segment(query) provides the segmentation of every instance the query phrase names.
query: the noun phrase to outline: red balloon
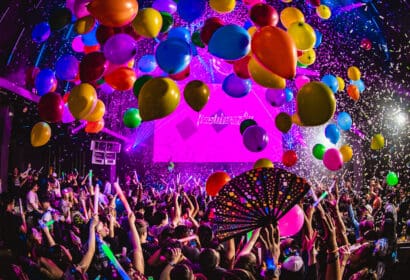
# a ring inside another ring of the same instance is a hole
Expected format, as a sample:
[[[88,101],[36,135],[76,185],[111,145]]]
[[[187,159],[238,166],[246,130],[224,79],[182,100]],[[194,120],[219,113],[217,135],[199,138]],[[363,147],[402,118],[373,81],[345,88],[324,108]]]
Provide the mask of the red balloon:
[[[180,81],[186,79],[188,76],[189,78],[190,72],[190,65],[188,65],[187,68],[180,72],[175,74],[170,74],[169,77],[174,80],[176,81]]]
[[[235,74],[239,77],[243,79],[248,79],[251,77],[248,69],[248,65],[251,58],[251,56],[245,56],[245,57],[240,59],[233,62],[233,69]]]
[[[85,132],[88,133],[97,133],[101,131],[104,127],[105,124],[104,119],[102,119],[96,122],[87,122],[85,129]]]
[[[120,28],[115,28],[102,25],[100,25],[97,27],[96,34],[96,38],[98,42],[102,45],[104,45],[107,40],[111,37],[117,33],[116,30],[116,29],[120,30]]]
[[[94,52],[96,52],[100,51],[100,46],[98,43],[97,45],[91,46],[89,46],[85,45],[83,51],[84,49],[84,53],[87,54]]]
[[[70,92],[67,92],[63,97],[63,102],[66,103],[68,102],[68,99]]]
[[[206,184],[206,191],[208,195],[212,196],[216,196],[225,184],[229,182],[231,178],[230,177],[226,172],[218,171],[209,176],[207,179]]]
[[[255,24],[256,25],[260,27],[267,26],[276,26],[278,22],[279,18],[278,14],[275,8],[267,4],[261,3],[260,3],[253,6],[252,7],[250,11],[250,18]]]
[[[365,38],[364,38],[361,40],[360,47],[368,51],[372,48],[372,43],[369,39]]]
[[[220,19],[216,17],[211,17],[205,21],[205,23],[201,30],[200,35],[201,41],[206,45],[208,44],[212,36],[215,32],[218,29],[223,26],[224,26],[224,22]]]
[[[282,157],[282,162],[286,167],[290,167],[296,164],[296,163],[298,159],[296,152],[292,150],[285,151]]]
[[[306,1],[309,2],[307,3],[314,7],[317,7],[321,5],[321,0],[310,0]]]
[[[83,82],[92,82],[97,80],[102,77],[105,71],[107,66],[107,62],[105,57],[103,53],[101,52],[93,52],[84,56],[81,62],[80,63],[80,80]]]
[[[110,73],[104,76],[105,82],[113,88],[117,90],[123,91],[128,90],[132,88],[136,80],[136,75],[134,70],[130,68],[126,67],[119,67]]]
[[[63,114],[64,110],[64,103],[60,93],[51,92],[42,96],[40,99],[38,106],[39,115],[42,120],[52,123],[60,122],[62,119]]]
[[[30,90],[31,91],[35,86],[35,79],[37,75],[40,72],[40,68],[36,67],[30,67],[26,69],[25,74],[25,82],[26,88]]]

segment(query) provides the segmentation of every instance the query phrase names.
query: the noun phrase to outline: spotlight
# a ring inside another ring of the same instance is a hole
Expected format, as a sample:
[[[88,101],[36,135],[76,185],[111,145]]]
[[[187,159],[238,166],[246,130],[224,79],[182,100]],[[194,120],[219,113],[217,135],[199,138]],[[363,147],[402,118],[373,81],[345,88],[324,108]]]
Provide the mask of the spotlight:
[[[402,126],[407,123],[407,114],[404,112],[400,112],[395,116],[394,120],[397,125],[401,127]]]

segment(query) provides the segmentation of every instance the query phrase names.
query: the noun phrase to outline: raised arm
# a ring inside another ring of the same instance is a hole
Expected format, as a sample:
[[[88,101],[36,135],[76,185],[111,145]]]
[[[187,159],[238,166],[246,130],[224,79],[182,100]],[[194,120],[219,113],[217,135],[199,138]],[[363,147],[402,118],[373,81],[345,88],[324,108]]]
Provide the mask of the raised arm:
[[[77,268],[81,273],[85,273],[88,269],[94,256],[96,243],[95,232],[96,227],[98,224],[99,220],[98,215],[94,214],[92,219],[90,223],[89,232],[88,246],[88,250],[87,251],[78,265]]]
[[[130,238],[133,249],[133,264],[136,269],[142,274],[144,274],[144,260],[140,240],[135,224],[135,217],[134,213],[130,213],[128,216],[129,223],[130,229]]]

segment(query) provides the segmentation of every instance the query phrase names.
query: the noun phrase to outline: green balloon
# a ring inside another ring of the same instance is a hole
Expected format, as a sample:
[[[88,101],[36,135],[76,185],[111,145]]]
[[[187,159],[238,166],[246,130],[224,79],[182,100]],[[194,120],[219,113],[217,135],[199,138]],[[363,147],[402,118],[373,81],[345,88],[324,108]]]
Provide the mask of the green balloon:
[[[141,123],[142,120],[139,113],[139,110],[135,108],[130,108],[124,113],[123,120],[123,121],[126,127],[130,128],[134,128],[138,127]]]
[[[135,81],[133,88],[133,91],[136,98],[138,99],[139,94],[141,90],[141,89],[145,83],[154,78],[150,75],[144,75],[140,77]]]
[[[395,172],[391,172],[391,171],[387,174],[386,179],[387,185],[392,186],[393,186],[397,185],[399,180],[397,174]]]
[[[205,45],[202,41],[200,37],[200,31],[198,30],[194,32],[191,37],[191,40],[195,46],[197,46],[204,49]]]
[[[326,147],[322,144],[316,144],[313,148],[312,152],[315,158],[321,160],[322,160],[326,150]]]
[[[71,23],[72,19],[72,15],[71,11],[67,8],[59,8],[55,10],[54,10],[51,14],[48,21],[49,22],[50,28],[52,31],[56,31],[61,29]]]
[[[245,130],[249,127],[258,124],[252,119],[247,119],[243,121],[242,121],[240,125],[240,133],[243,134]]]
[[[163,21],[161,30],[160,31],[161,33],[165,33],[169,31],[173,26],[174,22],[172,15],[166,12],[160,12]]]

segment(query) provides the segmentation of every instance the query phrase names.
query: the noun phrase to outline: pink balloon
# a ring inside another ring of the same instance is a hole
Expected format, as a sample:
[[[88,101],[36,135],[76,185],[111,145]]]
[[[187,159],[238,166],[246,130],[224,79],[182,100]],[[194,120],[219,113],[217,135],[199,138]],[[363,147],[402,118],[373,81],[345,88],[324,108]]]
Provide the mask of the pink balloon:
[[[296,77],[295,82],[295,84],[298,90],[301,88],[306,84],[310,82],[310,78],[304,75],[303,75]]]
[[[343,164],[343,159],[342,155],[339,151],[339,150],[335,148],[331,148],[326,151],[323,158],[323,162],[326,168],[332,171],[336,171],[342,168]]]
[[[63,110],[62,123],[70,123],[74,121],[75,121],[75,119],[72,115],[68,107],[68,103],[67,102],[64,106]]]
[[[84,48],[84,42],[83,44],[81,36],[76,36],[73,40],[71,45],[73,50],[76,52],[83,52]]]
[[[265,3],[265,1],[263,0],[244,0],[244,4],[249,6],[253,6],[253,5],[261,3]]]
[[[280,231],[280,235],[281,237],[286,236],[292,236],[298,233],[301,229],[304,223],[304,214],[303,210],[299,205],[295,205],[294,207],[290,209],[290,211],[285,214],[279,221],[278,224]]]
[[[74,7],[74,13],[76,17],[76,18],[80,18],[84,17],[88,15],[90,15],[89,10],[88,12],[87,5],[88,5],[90,1],[88,0],[75,0]]]

